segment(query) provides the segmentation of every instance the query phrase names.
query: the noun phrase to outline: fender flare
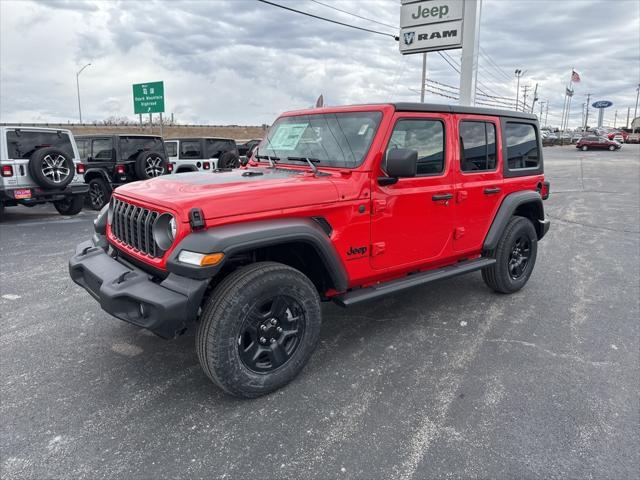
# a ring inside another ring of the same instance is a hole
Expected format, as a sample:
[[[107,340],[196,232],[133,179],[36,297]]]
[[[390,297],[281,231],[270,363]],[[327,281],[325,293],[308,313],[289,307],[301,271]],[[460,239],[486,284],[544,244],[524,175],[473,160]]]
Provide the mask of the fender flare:
[[[496,214],[484,241],[483,248],[485,252],[495,250],[507,224],[518,208],[524,205],[532,204],[535,208],[538,224],[533,224],[540,240],[549,228],[545,223],[544,210],[542,199],[539,193],[535,191],[521,191],[510,194],[505,197]]]
[[[259,248],[294,242],[302,242],[311,245],[322,260],[331,278],[336,291],[345,291],[348,286],[348,276],[330,239],[325,231],[313,220],[309,218],[282,219],[246,222],[220,226],[189,234],[174,248],[167,261],[167,269],[176,274],[198,279],[210,278],[214,276],[221,270],[225,261],[218,265],[210,267],[197,267],[178,262],[178,256],[181,250],[187,250],[200,253],[212,253],[221,252],[225,254],[225,260],[238,253]]]
[[[90,179],[88,180],[87,181],[87,177],[92,177],[98,175],[102,177],[108,184],[109,188],[113,188],[111,185],[112,181],[108,174],[106,173],[104,169],[100,168],[88,168],[83,175],[85,179],[85,183],[89,183]]]

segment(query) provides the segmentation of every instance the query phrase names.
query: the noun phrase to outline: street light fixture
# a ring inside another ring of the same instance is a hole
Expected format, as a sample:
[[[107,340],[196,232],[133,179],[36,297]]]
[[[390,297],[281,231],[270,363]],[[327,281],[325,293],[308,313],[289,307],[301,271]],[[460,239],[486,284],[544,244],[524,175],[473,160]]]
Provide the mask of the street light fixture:
[[[79,80],[79,76],[82,72],[86,68],[91,65],[91,63],[89,63],[85,65],[76,73],[77,97],[78,99],[79,121],[81,125],[82,123],[81,102],[80,99]]]

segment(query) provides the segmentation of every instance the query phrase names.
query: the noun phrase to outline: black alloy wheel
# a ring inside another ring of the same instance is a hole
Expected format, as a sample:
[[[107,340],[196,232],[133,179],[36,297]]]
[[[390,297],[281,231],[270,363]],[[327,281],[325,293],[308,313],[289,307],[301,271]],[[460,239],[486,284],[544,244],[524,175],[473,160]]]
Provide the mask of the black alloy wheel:
[[[523,235],[517,238],[514,244],[510,254],[508,267],[511,278],[515,280],[520,279],[526,270],[531,252],[531,243],[529,238]]]
[[[286,363],[296,351],[304,334],[304,328],[306,321],[303,310],[296,300],[284,295],[279,295],[272,298],[260,301],[250,309],[243,322],[238,339],[238,353],[243,364],[250,370],[257,373],[271,373]]]

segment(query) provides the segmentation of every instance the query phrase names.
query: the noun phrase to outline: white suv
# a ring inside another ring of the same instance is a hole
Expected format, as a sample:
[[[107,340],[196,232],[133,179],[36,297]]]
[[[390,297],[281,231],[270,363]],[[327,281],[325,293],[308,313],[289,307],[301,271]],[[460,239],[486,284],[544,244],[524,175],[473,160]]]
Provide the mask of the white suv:
[[[168,160],[172,165],[172,174],[196,171],[209,171],[222,168],[237,168],[240,164],[238,150],[235,140],[224,138],[201,137],[197,138],[191,138],[169,139],[165,140],[165,146],[168,156]]]
[[[81,162],[73,135],[69,130],[61,129],[6,126],[0,128],[0,217],[5,207],[20,205],[30,206],[51,201],[61,215],[75,215],[81,211],[88,186],[84,182],[83,174],[86,168]]]

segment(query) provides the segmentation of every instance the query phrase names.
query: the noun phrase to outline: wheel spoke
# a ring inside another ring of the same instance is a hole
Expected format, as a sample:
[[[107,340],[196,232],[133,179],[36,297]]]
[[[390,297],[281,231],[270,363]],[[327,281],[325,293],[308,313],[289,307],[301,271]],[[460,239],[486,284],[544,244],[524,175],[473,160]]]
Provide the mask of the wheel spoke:
[[[286,299],[282,296],[276,296],[273,300],[271,307],[270,312],[272,316],[277,318],[283,320],[287,318],[286,314],[288,307]]]
[[[285,363],[288,357],[286,352],[283,346],[279,342],[275,342],[270,345],[270,347],[267,352],[272,364],[272,368],[276,368],[280,366]]]

